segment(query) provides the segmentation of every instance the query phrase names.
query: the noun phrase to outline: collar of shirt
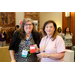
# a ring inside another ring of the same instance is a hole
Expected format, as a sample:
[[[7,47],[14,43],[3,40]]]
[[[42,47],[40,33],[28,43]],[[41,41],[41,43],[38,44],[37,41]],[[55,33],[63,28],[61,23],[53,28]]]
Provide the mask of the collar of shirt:
[[[49,38],[50,40],[52,36],[48,36],[50,37],[46,36],[46,40],[47,39]]]

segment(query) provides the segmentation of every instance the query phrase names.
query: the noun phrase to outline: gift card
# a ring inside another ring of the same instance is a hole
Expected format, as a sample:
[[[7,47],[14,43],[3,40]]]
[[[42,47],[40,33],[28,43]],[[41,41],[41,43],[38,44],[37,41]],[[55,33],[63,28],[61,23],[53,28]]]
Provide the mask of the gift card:
[[[35,46],[34,45],[30,45],[30,53],[35,53]]]

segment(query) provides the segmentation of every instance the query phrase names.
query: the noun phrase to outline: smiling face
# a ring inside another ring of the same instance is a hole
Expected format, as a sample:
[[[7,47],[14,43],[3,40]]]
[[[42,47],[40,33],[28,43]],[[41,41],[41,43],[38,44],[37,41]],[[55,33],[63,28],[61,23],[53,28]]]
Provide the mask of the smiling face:
[[[31,22],[32,21],[30,21],[26,22],[26,24],[24,25],[24,29],[26,33],[26,34],[30,34],[32,32],[33,26]]]
[[[55,30],[55,28],[53,24],[54,23],[48,23],[45,27],[45,31],[47,35],[51,35],[52,36]]]

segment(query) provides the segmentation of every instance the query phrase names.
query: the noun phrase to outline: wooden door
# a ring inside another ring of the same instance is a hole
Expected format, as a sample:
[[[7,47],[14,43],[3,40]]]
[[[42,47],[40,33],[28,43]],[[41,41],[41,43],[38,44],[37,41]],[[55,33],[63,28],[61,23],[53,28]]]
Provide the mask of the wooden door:
[[[69,23],[69,17],[65,17],[65,12],[62,12],[62,32],[64,33],[66,27],[70,27],[69,26],[70,21]]]
[[[75,12],[71,12],[70,19],[71,25],[70,26],[70,30],[73,34],[73,44],[75,47]]]

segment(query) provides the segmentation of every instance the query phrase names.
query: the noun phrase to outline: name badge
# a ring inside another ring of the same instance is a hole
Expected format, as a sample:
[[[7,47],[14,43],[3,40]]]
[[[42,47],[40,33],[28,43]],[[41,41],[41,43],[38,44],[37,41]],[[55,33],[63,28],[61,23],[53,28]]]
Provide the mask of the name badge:
[[[28,51],[26,50],[22,50],[22,57],[27,57],[28,53]]]

